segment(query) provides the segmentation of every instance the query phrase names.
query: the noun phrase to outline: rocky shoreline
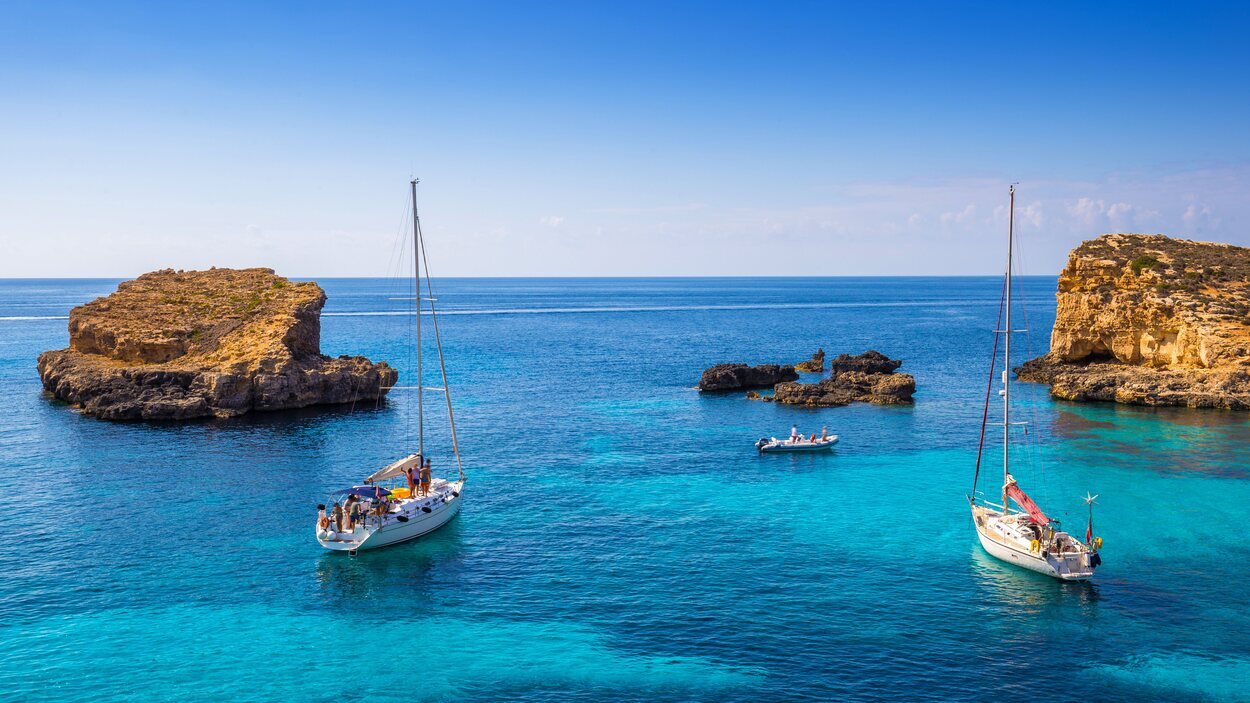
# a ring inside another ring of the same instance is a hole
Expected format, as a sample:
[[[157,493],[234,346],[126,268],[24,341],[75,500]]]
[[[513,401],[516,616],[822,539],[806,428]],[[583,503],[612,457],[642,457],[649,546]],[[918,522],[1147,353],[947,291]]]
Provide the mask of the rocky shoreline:
[[[1045,357],[1029,361],[1014,370],[1020,380],[1048,384],[1052,397],[1074,401],[1096,401],[1148,406],[1174,406],[1236,410],[1250,410],[1250,375],[1243,371],[1211,371],[1193,370],[1177,371],[1139,367],[1115,362],[1067,363],[1049,361]]]
[[[356,356],[328,357],[320,354],[320,312],[327,297],[315,282],[294,283],[268,269],[212,269],[208,271],[156,271],[119,285],[117,292],[73,309],[69,319],[70,347],[40,354],[37,366],[46,391],[98,418],[113,420],[180,420],[212,416],[227,417],[245,413],[379,399],[394,385],[399,374],[387,364]]]

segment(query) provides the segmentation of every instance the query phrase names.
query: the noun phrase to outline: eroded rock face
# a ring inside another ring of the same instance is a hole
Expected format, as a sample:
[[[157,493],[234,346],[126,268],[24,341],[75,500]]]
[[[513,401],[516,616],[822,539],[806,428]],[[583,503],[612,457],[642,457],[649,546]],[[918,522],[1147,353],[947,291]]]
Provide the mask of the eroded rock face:
[[[891,359],[885,355],[875,350],[869,350],[862,354],[856,355],[841,354],[830,362],[830,371],[835,374],[850,371],[859,372],[869,374],[891,374],[902,365],[903,361]]]
[[[700,391],[724,391],[768,387],[781,382],[797,380],[798,376],[793,366],[770,364],[755,366],[739,363],[719,364],[704,370],[698,385]]]
[[[1053,397],[1075,401],[1101,401],[1150,406],[1180,406],[1237,410],[1250,410],[1250,376],[1244,371],[1180,371],[1129,366],[1116,362],[1096,362],[1083,365],[1051,364],[1042,358],[1027,362],[1015,370],[1021,379],[1050,384]]]
[[[1132,404],[1238,408],[1250,406],[1250,384],[1245,379],[1250,357],[1250,249],[1228,245],[1177,240],[1161,235],[1109,234],[1083,243],[1073,251],[1058,281],[1056,322],[1052,333],[1051,352],[1016,369],[1020,379],[1049,383],[1054,396],[1074,400],[1105,400]]]
[[[899,374],[894,371],[903,363],[874,351],[855,356],[843,354],[831,361],[831,376],[816,383],[809,384],[790,382],[776,384],[773,397],[761,396],[758,398],[782,403],[819,407],[836,407],[858,401],[880,404],[905,404],[913,402],[915,379],[909,374]]]
[[[320,313],[326,295],[314,282],[293,283],[268,269],[214,269],[207,271],[156,271],[119,285],[117,292],[73,309],[69,321],[70,347],[41,354],[37,365],[45,388],[57,397],[103,419],[186,419],[209,416],[234,416],[253,410],[273,410],[380,398],[397,379],[397,372],[384,362],[374,363],[363,357],[330,358],[320,355]]]
[[[824,368],[825,353],[821,347],[813,355],[810,360],[801,362],[795,365],[796,371],[807,373],[822,372]]]

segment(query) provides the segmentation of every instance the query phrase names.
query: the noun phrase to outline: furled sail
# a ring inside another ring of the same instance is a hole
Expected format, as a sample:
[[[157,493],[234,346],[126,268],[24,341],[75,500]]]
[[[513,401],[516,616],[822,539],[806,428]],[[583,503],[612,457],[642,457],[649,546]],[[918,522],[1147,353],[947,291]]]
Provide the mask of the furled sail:
[[[1026,511],[1034,523],[1044,526],[1050,523],[1050,519],[1022,489],[1017,484],[1014,479],[1010,479],[1005,488],[1007,495]]]

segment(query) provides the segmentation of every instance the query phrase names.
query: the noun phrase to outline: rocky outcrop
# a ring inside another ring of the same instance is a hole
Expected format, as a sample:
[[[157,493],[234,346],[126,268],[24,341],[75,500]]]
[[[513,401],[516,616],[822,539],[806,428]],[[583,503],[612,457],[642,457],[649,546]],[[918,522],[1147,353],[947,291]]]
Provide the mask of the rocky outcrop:
[[[810,373],[823,372],[824,366],[825,354],[823,348],[819,348],[813,355],[810,360],[801,362],[795,365],[796,372]]]
[[[1096,400],[1145,405],[1169,405],[1250,409],[1250,252],[1247,248],[1174,239],[1161,235],[1110,234],[1083,243],[1072,251],[1058,282],[1056,319],[1049,353],[1016,369],[1020,379],[1050,384],[1053,396],[1073,400]]]
[[[880,404],[905,404],[912,403],[916,380],[909,374],[894,373],[903,362],[891,359],[874,350],[855,356],[842,354],[831,362],[831,376],[815,383],[784,382],[776,384],[773,395],[748,394],[747,398],[814,407],[833,407],[846,405],[856,401]]]
[[[380,398],[397,379],[397,372],[384,362],[374,363],[363,357],[327,357],[320,354],[320,312],[327,298],[317,283],[294,283],[268,269],[213,269],[206,271],[160,270],[120,284],[114,293],[73,309],[69,319],[70,347],[42,353],[37,362],[44,387],[55,396],[98,417],[115,420],[151,419],[176,420],[210,416],[235,416],[254,410],[273,410]]]
[[[862,354],[856,355],[841,354],[830,362],[831,373],[838,374],[845,372],[858,372],[866,374],[892,374],[902,365],[903,361],[891,359],[885,355],[875,350],[870,350]]]
[[[704,371],[698,385],[700,391],[726,391],[768,387],[781,382],[797,380],[798,375],[793,366],[770,364],[755,366],[739,363],[713,365]]]
[[[1029,361],[1016,369],[1017,376],[1023,380],[1050,384],[1052,396],[1063,399],[1077,401],[1101,401],[1150,406],[1179,406],[1241,410],[1250,410],[1250,375],[1243,371],[1205,371],[1154,369],[1130,366],[1116,362],[1096,362],[1081,364],[1049,363],[1044,357]]]

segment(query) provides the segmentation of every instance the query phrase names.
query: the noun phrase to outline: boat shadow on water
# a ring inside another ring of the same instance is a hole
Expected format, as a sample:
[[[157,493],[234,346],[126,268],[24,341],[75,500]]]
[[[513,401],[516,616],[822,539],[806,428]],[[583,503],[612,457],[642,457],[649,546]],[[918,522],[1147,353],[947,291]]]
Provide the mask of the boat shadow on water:
[[[997,601],[1039,608],[1070,606],[1073,596],[1081,606],[1095,606],[1104,598],[1099,584],[1093,581],[1064,581],[1001,561],[990,555],[979,544],[973,546],[970,552],[970,570],[977,585],[994,594]]]
[[[350,556],[344,552],[323,552],[315,565],[314,575],[322,596],[329,602],[364,602],[368,599],[385,596],[389,592],[411,590],[423,591],[432,588],[433,575],[441,569],[451,569],[461,562],[464,550],[463,537],[460,525],[463,516],[458,516],[440,529],[419,539],[377,550],[365,550]]]

